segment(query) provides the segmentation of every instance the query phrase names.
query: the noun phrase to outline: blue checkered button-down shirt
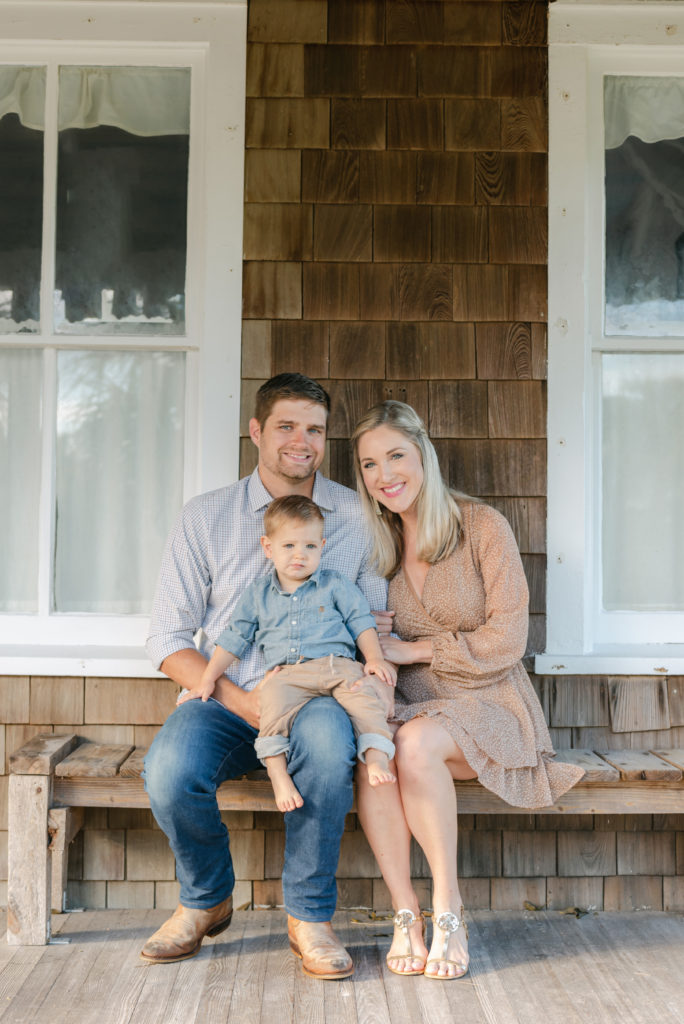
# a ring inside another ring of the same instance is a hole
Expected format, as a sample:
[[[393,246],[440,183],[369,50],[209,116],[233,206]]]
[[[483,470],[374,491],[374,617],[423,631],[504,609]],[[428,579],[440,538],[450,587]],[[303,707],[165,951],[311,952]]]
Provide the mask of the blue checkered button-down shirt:
[[[186,504],[167,542],[153,606],[147,652],[156,668],[174,652],[196,646],[209,658],[218,637],[228,623],[238,598],[247,585],[266,572],[269,566],[260,544],[265,509],[272,499],[255,470],[251,475],[230,486],[195,497]],[[369,539],[363,521],[359,500],[356,492],[316,474],[312,497],[324,513],[326,542],[321,563],[325,568],[339,571],[359,587],[373,609],[385,609],[387,583],[369,568]],[[243,659],[229,670],[230,678],[249,691],[262,677],[265,671],[262,653],[253,646]]]

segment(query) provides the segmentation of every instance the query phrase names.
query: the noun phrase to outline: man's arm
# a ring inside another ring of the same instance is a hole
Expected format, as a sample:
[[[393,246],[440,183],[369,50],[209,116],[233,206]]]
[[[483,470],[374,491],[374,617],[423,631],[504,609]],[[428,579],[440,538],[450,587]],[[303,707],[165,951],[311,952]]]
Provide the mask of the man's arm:
[[[213,696],[230,711],[245,720],[254,728],[259,728],[259,698],[257,690],[245,691],[223,675],[217,682]],[[201,653],[194,648],[187,648],[170,655],[161,663],[160,670],[175,682],[187,689],[196,689],[208,662]]]

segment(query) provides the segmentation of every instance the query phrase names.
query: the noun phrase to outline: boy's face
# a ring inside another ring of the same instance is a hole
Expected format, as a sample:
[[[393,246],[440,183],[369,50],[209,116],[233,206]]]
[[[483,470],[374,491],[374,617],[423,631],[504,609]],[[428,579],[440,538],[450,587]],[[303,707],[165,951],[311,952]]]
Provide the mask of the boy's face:
[[[272,560],[281,582],[303,582],[318,568],[325,543],[323,536],[323,524],[316,520],[308,522],[293,520],[283,522],[267,536],[262,536],[261,541],[265,556]]]

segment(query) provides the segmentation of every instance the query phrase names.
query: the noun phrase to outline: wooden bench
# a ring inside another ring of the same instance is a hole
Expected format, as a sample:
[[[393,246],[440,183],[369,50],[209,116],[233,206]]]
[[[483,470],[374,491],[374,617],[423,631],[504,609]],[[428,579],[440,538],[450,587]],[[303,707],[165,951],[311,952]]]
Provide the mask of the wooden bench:
[[[44,946],[50,939],[50,910],[63,911],[67,876],[68,846],[82,826],[84,807],[150,808],[141,775],[146,749],[125,745],[104,745],[81,741],[77,735],[39,734],[10,756],[8,880],[8,943]],[[580,764],[586,776],[555,805],[533,810],[540,814],[684,813],[684,749],[648,751],[623,751],[558,750],[558,759]],[[217,792],[220,810],[274,811],[276,807],[266,772],[257,772],[223,784]],[[461,814],[530,814],[530,809],[512,807],[474,781],[455,784]]]

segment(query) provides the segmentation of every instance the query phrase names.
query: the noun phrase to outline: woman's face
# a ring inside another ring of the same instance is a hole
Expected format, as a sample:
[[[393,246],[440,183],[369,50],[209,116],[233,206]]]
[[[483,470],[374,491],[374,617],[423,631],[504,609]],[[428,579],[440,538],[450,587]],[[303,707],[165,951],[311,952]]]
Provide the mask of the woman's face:
[[[413,509],[423,483],[424,473],[420,454],[417,447],[402,433],[384,424],[363,434],[358,443],[358,455],[364,481],[369,494],[389,510],[401,516]]]

